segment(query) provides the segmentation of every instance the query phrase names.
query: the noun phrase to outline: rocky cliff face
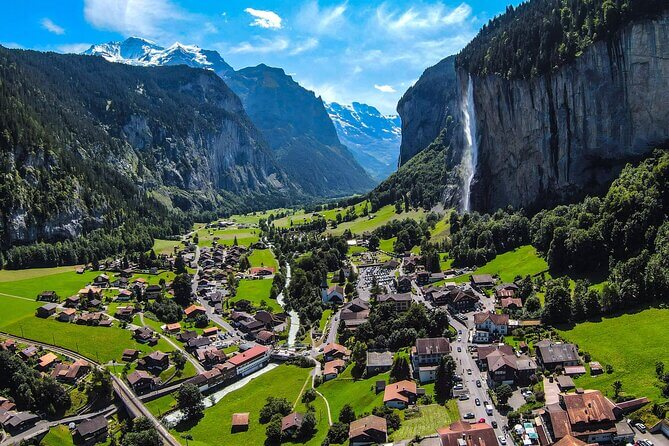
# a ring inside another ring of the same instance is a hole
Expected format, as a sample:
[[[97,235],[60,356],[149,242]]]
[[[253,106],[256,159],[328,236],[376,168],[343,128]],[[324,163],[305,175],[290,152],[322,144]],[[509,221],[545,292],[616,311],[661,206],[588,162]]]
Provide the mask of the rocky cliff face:
[[[573,62],[552,73],[528,80],[508,80],[495,76],[473,77],[478,143],[478,162],[471,195],[473,210],[489,211],[506,206],[545,207],[602,191],[617,174],[624,164],[640,157],[669,139],[669,16],[666,12],[661,18],[629,24],[610,41],[600,41],[592,45]],[[460,107],[469,74],[456,68],[448,58],[427,71],[414,87],[407,92],[398,105],[403,124],[402,159],[403,163],[438,135],[446,116],[451,115],[458,124],[462,122]],[[451,144],[452,150],[461,152],[463,147],[462,129],[460,125]]]

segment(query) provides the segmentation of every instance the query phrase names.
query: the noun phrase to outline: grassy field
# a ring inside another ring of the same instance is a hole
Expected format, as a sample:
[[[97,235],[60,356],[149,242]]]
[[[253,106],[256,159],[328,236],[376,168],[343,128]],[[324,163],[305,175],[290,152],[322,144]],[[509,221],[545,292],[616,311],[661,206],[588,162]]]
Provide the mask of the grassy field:
[[[580,350],[589,352],[594,360],[599,361],[602,365],[609,364],[613,366],[613,373],[596,376],[585,375],[575,380],[578,387],[597,389],[608,395],[613,395],[612,383],[619,379],[623,384],[623,392],[640,397],[645,396],[654,401],[663,400],[655,373],[655,361],[662,361],[669,365],[669,350],[665,341],[669,338],[669,309],[648,309],[631,314],[625,314],[617,317],[605,318],[600,322],[587,322],[579,324],[569,330],[560,331],[561,335],[578,345]]]
[[[273,268],[277,271],[278,269],[278,263],[274,255],[270,249],[254,249],[252,253],[248,257],[250,263],[252,267],[261,267],[261,266]]]
[[[51,268],[35,270],[25,270],[19,271],[23,274],[3,274],[0,278],[0,294],[23,297],[31,299],[35,299],[40,292],[48,290],[53,290],[62,298],[76,294],[80,289],[93,280],[100,272],[87,271],[82,274],[76,274],[73,267],[69,267],[64,271],[60,268]],[[20,273],[17,271],[2,271],[5,273]]]
[[[181,437],[187,433],[194,439],[188,441],[189,445],[195,446],[216,445],[262,445],[265,440],[265,425],[259,423],[259,413],[265,402],[267,396],[284,397],[294,403],[297,399],[311,369],[282,365],[258,377],[242,388],[227,395],[215,405],[205,410],[204,417],[193,427],[177,427],[174,432],[177,439],[185,445],[186,440]],[[250,412],[249,431],[231,434],[231,422],[232,414],[239,412]]]
[[[332,315],[332,311],[331,309],[327,309],[323,311],[319,324],[319,328],[320,332],[324,331],[331,315]]]
[[[155,239],[154,242],[153,249],[156,254],[174,254],[174,247],[178,247],[182,246],[182,245],[180,240],[175,240]]]
[[[445,406],[434,404],[426,406],[420,406],[420,415],[410,419],[403,420],[400,429],[394,432],[391,437],[395,440],[410,439],[420,436],[430,435],[435,433],[437,428],[448,425],[459,420],[459,413],[456,400],[449,400]]]
[[[394,238],[386,239],[381,239],[379,243],[379,251],[390,252],[390,253],[394,252],[394,244],[397,239],[397,237],[392,237]]]
[[[156,399],[150,401],[145,403],[145,405],[154,416],[159,417],[175,407],[177,403],[175,398],[172,394],[168,394]]]
[[[431,232],[431,242],[440,242],[446,240],[450,235],[450,223],[449,225],[450,212],[446,212],[444,216],[441,220],[436,223],[435,228]]]
[[[374,389],[375,382],[378,380],[388,380],[389,373],[380,374],[363,380],[355,380],[350,376],[350,365],[339,377],[322,384],[318,389],[327,399],[334,419],[338,417],[342,407],[347,403],[351,404],[357,416],[363,413],[371,413],[372,409],[383,404],[383,393],[375,394]]]
[[[239,245],[249,246],[259,240],[259,236],[260,230],[251,228],[245,229],[236,228],[216,229],[211,229],[201,228],[197,230],[198,240],[198,245],[201,247],[207,246],[211,246],[215,238],[220,245],[232,245],[236,236]]]
[[[514,250],[498,255],[491,261],[476,270],[473,274],[498,274],[503,282],[512,282],[516,275],[523,277],[527,275],[534,275],[543,272],[548,272],[548,266],[545,260],[538,255],[535,248],[530,245],[525,245]],[[464,282],[469,281],[469,275],[464,275],[455,279],[456,282]]]
[[[367,231],[371,231],[393,220],[398,220],[410,218],[418,219],[422,219],[425,214],[424,210],[414,210],[397,214],[393,205],[388,205],[378,209],[376,213],[372,213],[367,217],[360,217],[352,221],[339,224],[337,228],[330,229],[326,232],[336,235],[342,235],[346,229],[350,229],[352,233],[360,234]]]
[[[256,212],[240,215],[233,215],[228,219],[240,224],[251,225],[257,225],[261,219],[267,219],[271,215],[275,215],[281,212],[289,212],[291,209],[273,209],[268,211],[260,212]]]
[[[49,431],[44,437],[39,444],[43,446],[66,446],[75,445],[71,434],[67,426],[63,425],[59,425],[52,428]]]
[[[280,306],[275,299],[270,299],[269,295],[272,285],[272,280],[268,279],[260,279],[256,280],[246,279],[241,279],[238,284],[236,296],[230,301],[233,302],[243,299],[249,300],[254,306],[260,306],[261,301],[265,301],[267,305],[271,308],[273,312],[282,312],[281,306]]]

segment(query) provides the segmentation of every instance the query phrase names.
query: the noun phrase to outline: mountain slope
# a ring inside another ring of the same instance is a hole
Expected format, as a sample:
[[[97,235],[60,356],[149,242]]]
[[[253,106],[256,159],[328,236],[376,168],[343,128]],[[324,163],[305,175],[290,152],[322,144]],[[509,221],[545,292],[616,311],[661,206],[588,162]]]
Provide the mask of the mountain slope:
[[[536,209],[578,199],[584,195],[603,192],[626,163],[647,155],[652,148],[669,142],[669,91],[665,88],[669,83],[669,7],[665,2],[625,1],[630,12],[618,15],[617,22],[610,16],[593,28],[586,28],[584,36],[570,31],[578,20],[601,17],[605,10],[612,14],[619,2],[577,2],[569,0],[532,0],[494,20],[454,61],[451,56],[429,69],[401,100],[398,109],[403,121],[402,164],[421,151],[441,132],[449,115],[456,126],[450,147],[455,157],[462,160],[468,146],[465,137],[463,106],[470,81],[472,86],[472,120],[476,125],[477,158],[471,190],[471,206],[473,210],[490,211],[509,205]],[[548,29],[541,39],[542,53],[530,48],[526,27],[536,26]],[[457,194],[449,194],[448,207],[461,204],[462,180]],[[567,48],[571,41],[578,43],[579,51],[569,58]],[[535,20],[538,12],[545,13],[545,21]],[[520,67],[517,54],[526,54]],[[552,57],[565,56],[555,65]]]
[[[356,161],[346,147],[341,144],[320,98],[302,87],[280,69],[261,65],[234,71],[217,52],[179,44],[175,44],[168,48],[163,48],[143,39],[132,38],[122,42],[113,42],[91,47],[85,54],[103,56],[109,61],[148,66],[183,64],[215,71],[241,99],[244,107],[254,123],[262,132],[271,147],[275,151],[279,165],[287,172],[291,180],[307,194],[326,197],[365,192],[373,187],[374,182]]]
[[[388,116],[382,115],[377,109],[368,105],[354,102],[350,105],[343,105],[336,103],[325,104],[326,109],[334,125],[341,142],[349,148],[355,158],[367,171],[373,178],[379,181],[383,180],[396,170],[401,138],[400,120],[398,115]]]
[[[171,220],[178,221],[183,212],[208,212],[245,207],[248,201],[260,206],[267,197],[280,197],[293,190],[283,171],[277,165],[271,151],[244,111],[238,98],[215,73],[181,66],[150,69],[109,63],[100,58],[4,49],[0,47],[0,142],[2,148],[0,230],[2,237],[0,248],[42,240],[50,242],[73,238],[96,229],[113,230],[123,225],[146,225],[164,229],[164,234],[173,233]],[[243,197],[255,197],[254,202]]]

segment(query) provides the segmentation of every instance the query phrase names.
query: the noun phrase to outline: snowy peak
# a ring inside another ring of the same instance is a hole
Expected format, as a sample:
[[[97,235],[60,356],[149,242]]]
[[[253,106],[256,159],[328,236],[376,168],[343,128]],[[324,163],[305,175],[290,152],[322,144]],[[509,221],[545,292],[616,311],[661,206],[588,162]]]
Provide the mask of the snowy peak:
[[[121,42],[111,42],[92,46],[82,54],[100,56],[111,62],[124,63],[133,65],[150,66],[177,65],[185,65],[197,68],[210,69],[220,74],[233,70],[217,52],[209,50],[204,50],[195,45],[186,45],[176,42],[166,49],[148,40],[135,37],[131,37]]]
[[[358,161],[375,179],[382,180],[391,174],[396,168],[401,140],[401,124],[399,116],[393,115],[386,116],[382,114],[373,106],[356,102],[349,105],[344,105],[333,102],[325,104],[328,113],[335,126],[339,139],[351,150]]]

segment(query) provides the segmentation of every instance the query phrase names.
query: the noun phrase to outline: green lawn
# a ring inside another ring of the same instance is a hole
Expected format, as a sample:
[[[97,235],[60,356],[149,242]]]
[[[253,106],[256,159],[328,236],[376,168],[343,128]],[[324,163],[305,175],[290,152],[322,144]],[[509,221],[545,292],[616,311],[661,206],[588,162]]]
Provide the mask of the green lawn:
[[[154,242],[153,249],[156,254],[174,254],[174,247],[178,247],[182,246],[181,240],[175,240],[155,239]]]
[[[241,279],[238,284],[236,296],[230,301],[233,302],[243,299],[249,300],[254,306],[260,306],[261,301],[263,301],[270,307],[273,312],[279,312],[283,311],[281,307],[275,299],[270,299],[269,295],[272,285],[272,280],[268,279],[259,279],[255,280],[247,279]]]
[[[44,438],[41,440],[40,445],[45,446],[68,446],[75,445],[71,434],[67,426],[63,425],[58,425],[58,426],[51,428]]]
[[[367,231],[371,231],[393,220],[398,220],[410,218],[421,219],[425,216],[425,211],[421,209],[397,214],[393,205],[388,205],[379,209],[375,212],[366,217],[359,217],[355,220],[339,224],[337,228],[332,229],[328,229],[328,232],[334,235],[342,235],[346,229],[350,229],[353,233],[360,234]]]
[[[431,242],[440,242],[446,240],[450,235],[450,225],[449,220],[451,211],[445,213],[444,217],[439,221],[436,224],[434,228],[431,232]]]
[[[394,252],[394,244],[397,239],[397,237],[392,237],[394,238],[386,239],[381,239],[379,245],[379,250],[381,251],[390,252],[390,253]]]
[[[169,394],[158,398],[145,403],[145,405],[154,416],[160,417],[172,409],[176,407],[177,402],[173,394]]]
[[[597,389],[608,395],[613,395],[612,383],[619,379],[623,384],[623,392],[638,397],[645,396],[654,401],[667,400],[662,398],[655,373],[655,361],[662,361],[669,365],[669,352],[666,341],[669,337],[669,309],[648,309],[631,314],[625,314],[617,317],[605,318],[600,322],[587,322],[578,324],[572,329],[559,332],[562,336],[578,345],[580,350],[589,352],[594,360],[599,361],[602,365],[611,364],[614,369],[613,373],[596,376],[585,375],[576,380],[577,387]]]
[[[349,366],[340,376],[330,381],[324,383],[317,388],[328,400],[332,414],[333,419],[337,419],[342,407],[347,403],[351,405],[358,416],[364,413],[371,413],[372,409],[383,404],[383,393],[375,394],[374,389],[375,382],[378,380],[388,380],[389,373],[380,374],[363,380],[355,380],[351,377],[350,372],[351,366]]]
[[[216,229],[210,229],[202,228],[197,230],[198,240],[199,247],[212,246],[212,242],[216,237],[218,243],[224,245],[232,245],[236,236],[238,244],[248,246],[258,241],[259,239],[260,230],[251,228],[245,229],[236,228]]]
[[[278,263],[273,253],[270,249],[254,249],[252,253],[248,257],[250,263],[252,267],[261,267],[261,266],[273,268],[277,271],[278,269]]]
[[[456,400],[448,400],[445,406],[434,404],[426,406],[419,406],[420,411],[420,415],[410,419],[403,420],[400,429],[396,431],[391,435],[394,440],[412,439],[418,436],[422,436],[434,434],[439,427],[447,426],[452,423],[459,420],[459,413]]]
[[[259,423],[259,413],[268,396],[283,397],[294,403],[297,399],[311,369],[282,365],[258,377],[242,388],[227,395],[215,405],[205,410],[204,417],[194,426],[189,428],[178,427],[174,430],[175,436],[181,443],[186,444],[186,440],[181,437],[187,433],[194,439],[188,441],[189,445],[195,446],[224,445],[262,445],[265,440],[265,425]],[[232,414],[239,412],[250,412],[249,431],[231,434],[231,422]]]
[[[62,267],[37,268],[14,270],[0,270],[0,282],[6,282],[41,277],[68,272],[74,272],[79,266],[60,266]]]
[[[514,250],[498,255],[492,260],[475,271],[474,274],[498,274],[503,282],[512,282],[515,276],[519,276],[534,275],[543,272],[548,272],[548,266],[545,260],[538,255],[535,248],[530,245],[525,245]],[[453,279],[457,282],[464,282],[469,281],[469,274]]]
[[[327,309],[323,311],[319,324],[319,331],[322,333],[325,329],[330,317],[332,313],[332,309]]]
[[[4,294],[23,297],[31,299],[35,299],[40,292],[47,290],[54,290],[62,299],[75,294],[95,278],[100,272],[87,271],[82,274],[76,274],[71,266],[65,272],[59,271],[49,271],[53,269],[25,270],[20,272],[24,274],[7,274],[0,276],[0,294]],[[43,272],[45,275],[38,275]]]
[[[319,396],[311,403],[314,409],[314,414],[317,420],[316,431],[314,435],[310,440],[303,443],[306,446],[320,446],[327,435],[329,428],[329,423],[327,411],[327,407],[323,399]],[[302,413],[307,413],[307,405],[300,402],[295,407],[295,411]],[[338,421],[334,417],[333,422]]]

